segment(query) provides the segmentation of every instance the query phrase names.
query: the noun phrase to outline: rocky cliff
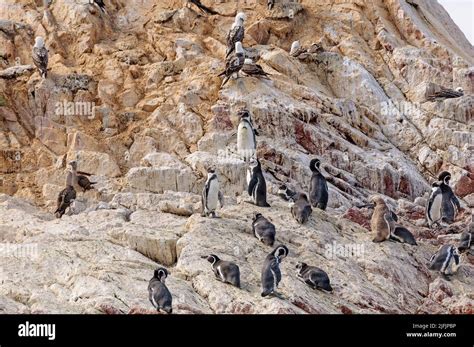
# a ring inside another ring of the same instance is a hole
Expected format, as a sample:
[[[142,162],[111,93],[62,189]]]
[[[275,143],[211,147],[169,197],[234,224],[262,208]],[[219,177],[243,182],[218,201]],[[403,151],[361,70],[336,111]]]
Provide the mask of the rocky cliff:
[[[0,258],[0,313],[152,313],[146,287],[158,263],[171,271],[167,284],[174,298],[174,313],[473,313],[474,298],[473,256],[463,255],[460,271],[449,282],[428,270],[427,263],[440,244],[455,242],[470,220],[474,201],[474,49],[437,1],[405,0],[277,0],[273,10],[267,10],[266,0],[202,1],[220,14],[208,16],[181,0],[105,0],[107,14],[85,1],[6,0],[0,7],[0,194]],[[265,172],[271,208],[258,208],[246,202],[246,164],[236,157],[237,109],[247,106],[259,131],[257,152]],[[288,205],[275,194],[282,181],[298,191],[309,189],[309,160],[318,156],[329,183],[329,209],[314,211],[309,223],[300,227],[291,217]],[[286,244],[291,252],[282,264],[281,298],[260,298],[260,271],[265,257],[271,250],[251,234],[252,213],[261,212],[276,225],[278,243]],[[225,68],[225,37],[238,10],[246,13],[244,48],[270,75],[270,80],[245,77],[230,81],[223,89],[218,74]],[[442,169],[452,172],[454,189],[465,209],[451,228],[428,230],[423,215],[431,183]],[[419,241],[417,247],[391,242],[373,244],[368,225],[370,210],[356,208],[376,192],[381,194]],[[58,193],[64,186],[66,163],[72,160],[96,182],[94,191],[80,192],[69,213],[59,220],[53,216]],[[200,217],[200,196],[209,164],[217,168],[226,203],[216,219]],[[210,252],[239,264],[242,275],[242,290],[216,281],[208,263],[199,257]],[[332,294],[314,291],[296,278],[295,267],[297,260],[320,267],[329,274],[334,290]],[[49,53],[48,79],[42,79],[32,63],[31,52],[35,36],[44,36]],[[307,47],[317,42],[323,49],[303,60],[290,56],[289,49],[295,39]],[[430,101],[428,95],[442,88],[464,88],[464,97]]]

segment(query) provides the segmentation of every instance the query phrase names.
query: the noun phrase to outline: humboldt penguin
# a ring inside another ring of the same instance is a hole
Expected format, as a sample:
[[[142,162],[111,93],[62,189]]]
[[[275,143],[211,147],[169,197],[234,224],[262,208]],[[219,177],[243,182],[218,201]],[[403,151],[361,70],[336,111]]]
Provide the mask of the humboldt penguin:
[[[390,237],[389,235],[390,240],[396,241],[402,243],[406,243],[412,245],[417,245],[416,241],[412,233],[406,228],[396,223],[391,213],[385,213],[383,218],[384,218],[390,230]]]
[[[235,263],[227,261],[221,260],[218,256],[213,254],[208,254],[210,255],[201,256],[201,258],[206,260],[211,263],[211,267],[217,279],[225,283],[228,283],[240,289],[240,272],[239,268]]]
[[[204,188],[202,192],[202,217],[207,216],[216,217],[215,211],[217,208],[219,201],[221,208],[224,206],[224,200],[222,192],[220,191],[218,179],[217,175],[213,169],[209,169],[207,179]]]
[[[256,213],[252,223],[252,229],[253,233],[257,239],[263,243],[268,246],[273,246],[275,239],[275,233],[276,235],[275,226],[271,222],[260,213]]]
[[[460,255],[458,249],[453,245],[447,244],[440,247],[436,253],[431,257],[429,264],[429,269],[435,271],[439,271],[442,276],[446,279],[449,280],[448,276],[453,275],[458,269],[460,265]]]
[[[325,210],[327,206],[329,196],[327,182],[325,178],[322,174],[320,170],[320,163],[319,159],[312,159],[309,166],[312,172],[312,176],[310,182],[309,197],[312,206],[320,209]]]
[[[218,75],[218,77],[225,76],[221,85],[222,88],[228,81],[232,77],[237,78],[239,77],[239,73],[243,66],[245,60],[243,48],[241,42],[235,42],[235,55],[231,58],[226,61],[226,65],[225,70]]]
[[[274,293],[278,285],[282,278],[280,268],[280,264],[283,258],[284,258],[288,255],[289,251],[287,247],[283,245],[279,245],[267,256],[264,262],[262,270],[261,277],[262,291],[261,296],[264,297]]]
[[[296,199],[297,195],[297,193],[293,191],[284,184],[280,185],[277,193],[283,200],[292,202]]]
[[[66,210],[76,198],[76,192],[72,184],[73,176],[71,172],[68,171],[66,179],[66,188],[61,191],[58,196],[57,203],[57,208],[54,213],[57,218],[61,218],[66,211]]]
[[[36,37],[34,46],[32,52],[32,58],[35,65],[38,69],[43,79],[47,78],[48,55],[48,51],[45,46],[44,41],[44,40],[41,36],[37,36],[39,37]]]
[[[73,186],[77,189],[82,189],[83,192],[95,188],[92,186],[98,182],[91,182],[83,173],[81,176],[77,170],[77,161],[73,160],[68,164],[70,165],[72,170],[71,171],[73,175]]]
[[[322,289],[331,292],[332,290],[329,277],[326,272],[319,268],[318,267],[310,266],[303,262],[298,262],[296,266],[297,272],[297,276],[313,289]]]
[[[94,5],[94,4],[98,6],[100,10],[104,13],[107,13],[106,10],[105,4],[103,0],[89,0],[89,3],[93,5]]]
[[[267,6],[268,10],[272,10],[272,8],[273,8],[275,4],[275,0],[267,0]]]
[[[237,149],[239,154],[246,162],[256,155],[256,136],[251,119],[250,112],[245,109],[239,112],[240,120],[238,127],[237,134]]]
[[[429,228],[432,228],[435,224],[439,225],[442,217],[442,205],[443,195],[440,186],[440,182],[433,182],[429,199],[427,203],[425,213]]]
[[[312,209],[307,197],[308,196],[304,193],[299,193],[298,197],[297,198],[291,206],[291,213],[292,215],[299,224],[303,224],[307,222],[312,212]]]
[[[244,28],[244,22],[246,19],[245,13],[239,12],[236,16],[233,24],[230,30],[227,35],[226,39],[227,45],[226,58],[229,57],[236,47],[236,42],[242,42],[244,38],[245,29]]]
[[[167,269],[162,267],[155,269],[153,276],[149,282],[148,288],[149,296],[149,300],[159,313],[160,309],[161,310],[169,314],[173,313],[172,312],[172,296],[165,283],[166,278],[169,274]]]
[[[266,200],[267,196],[266,183],[261,167],[261,163],[258,159],[252,158],[249,164],[252,171],[251,178],[248,187],[248,193],[251,198],[252,203],[258,206],[263,207],[270,207]]]
[[[218,14],[217,12],[210,8],[202,4],[200,0],[187,0],[189,4],[193,4],[199,8],[203,13],[214,15]]]
[[[369,201],[375,204],[374,211],[371,218],[371,230],[375,235],[373,242],[381,242],[386,240],[390,238],[391,233],[390,226],[386,219],[392,217],[391,212],[382,197],[378,195],[375,195],[370,197]]]
[[[441,220],[446,223],[450,224],[454,222],[456,215],[460,210],[461,208],[459,201],[449,185],[449,182],[451,178],[451,174],[447,171],[443,171],[438,177],[440,185],[440,189],[442,194],[441,213]]]

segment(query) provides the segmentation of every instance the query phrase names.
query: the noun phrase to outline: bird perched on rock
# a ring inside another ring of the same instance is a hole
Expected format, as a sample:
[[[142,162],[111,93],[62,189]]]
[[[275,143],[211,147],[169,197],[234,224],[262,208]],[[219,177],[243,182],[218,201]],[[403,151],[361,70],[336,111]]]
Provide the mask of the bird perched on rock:
[[[311,55],[316,53],[320,53],[324,51],[320,44],[316,43],[314,43],[308,48],[306,48],[302,47],[299,41],[294,41],[291,46],[290,53],[290,55],[301,60],[306,60],[311,57]]]
[[[284,184],[280,185],[277,193],[283,200],[292,202],[296,199],[297,195],[297,193],[293,191]]]
[[[233,24],[227,35],[226,40],[227,45],[226,58],[229,57],[236,47],[236,42],[243,42],[245,31],[244,26],[244,22],[246,19],[245,13],[239,12],[236,16]]]
[[[262,67],[258,64],[254,63],[252,59],[246,58],[243,65],[241,70],[244,74],[248,76],[261,77],[267,79],[268,79],[269,74],[264,71]]]
[[[71,171],[73,175],[73,186],[77,189],[82,189],[84,193],[86,191],[95,188],[92,186],[98,182],[92,182],[85,176],[90,174],[88,174],[80,172],[77,171],[77,161],[74,160],[69,163],[72,169]]]
[[[426,217],[430,228],[435,224],[439,225],[442,222],[449,224],[453,223],[457,214],[461,208],[459,201],[449,185],[449,182],[451,178],[451,173],[444,171],[438,175],[438,181],[432,184],[432,190],[426,208]]]
[[[275,0],[268,0],[267,2],[267,6],[268,10],[272,10],[272,8],[273,8],[275,4]]]
[[[456,98],[460,97],[464,95],[464,91],[462,87],[458,87],[454,90],[447,88],[442,87],[440,91],[432,93],[433,94],[428,95],[427,100],[430,101],[438,100],[442,100],[450,98]]]
[[[214,169],[209,169],[207,179],[204,187],[202,193],[202,216],[209,216],[216,217],[215,211],[219,203],[221,207],[224,205],[224,200],[223,193],[220,191],[218,178],[216,173]]]
[[[94,5],[94,4],[98,6],[103,13],[107,13],[106,10],[105,4],[103,0],[89,0],[89,3],[93,5]]]
[[[242,159],[247,162],[256,155],[256,132],[254,128],[250,112],[246,109],[241,109],[238,113],[240,120],[237,131],[237,150]],[[250,182],[251,176],[246,179],[248,180],[247,184]]]
[[[387,205],[382,197],[378,195],[375,195],[370,197],[369,201],[375,204],[374,212],[371,218],[371,230],[375,235],[373,242],[381,242],[386,240],[390,238],[391,232],[390,226],[387,222],[387,218],[391,218],[391,212]]]
[[[321,173],[320,164],[320,160],[315,158],[311,160],[309,166],[312,173],[311,182],[310,180],[309,198],[312,206],[320,209],[325,210],[327,206],[329,195],[327,182],[325,176]]]
[[[448,276],[452,276],[455,272],[456,273],[460,265],[460,255],[458,249],[453,245],[447,244],[440,247],[436,253],[432,256],[429,262],[429,269],[435,271],[439,271],[442,276],[447,280],[449,280]]]
[[[166,278],[169,274],[167,269],[160,267],[155,270],[152,278],[149,282],[148,288],[149,296],[150,301],[157,311],[161,310],[169,314],[173,313],[172,312],[172,296],[165,283]]]
[[[221,260],[217,255],[211,254],[209,255],[201,256],[201,258],[206,260],[211,263],[211,267],[215,275],[216,279],[222,282],[230,284],[240,289],[240,272],[239,267],[235,263],[227,261]]]
[[[54,213],[57,218],[61,218],[66,211],[66,209],[70,207],[71,203],[76,199],[76,192],[73,186],[73,174],[68,171],[66,179],[66,188],[61,191],[58,196],[57,203],[57,208]]]
[[[245,61],[244,52],[241,42],[235,42],[235,55],[230,59],[226,60],[226,67],[224,71],[217,76],[225,76],[221,86],[223,87],[233,75],[236,78],[238,78],[239,73],[243,66]]]
[[[303,224],[307,222],[312,212],[311,204],[309,202],[306,194],[304,193],[300,193],[297,198],[291,206],[291,213],[292,215],[299,224]]]
[[[252,227],[253,233],[257,239],[266,245],[271,246],[274,244],[276,231],[275,230],[275,225],[272,223],[260,213],[255,213],[254,219],[252,223]]]
[[[48,51],[45,46],[44,41],[44,40],[41,36],[37,36],[35,40],[35,43],[33,48],[32,53],[33,62],[40,72],[41,76],[43,79],[47,78],[48,55]]]
[[[189,4],[193,4],[199,8],[203,13],[214,15],[218,14],[216,11],[202,4],[200,0],[187,0],[188,5]]]
[[[327,273],[318,267],[310,266],[303,262],[298,262],[296,266],[297,272],[297,276],[313,289],[320,289],[331,292],[332,290],[329,277]]]
[[[288,255],[289,251],[287,247],[283,245],[279,245],[266,257],[263,266],[261,276],[262,291],[261,296],[265,297],[269,295],[274,294],[280,282],[282,277],[280,269],[280,264],[283,258],[284,258]]]
[[[391,212],[384,214],[384,218],[390,230],[390,237],[389,235],[390,240],[408,244],[413,245],[417,245],[416,241],[412,233],[406,228],[396,223],[396,222],[393,218]]]

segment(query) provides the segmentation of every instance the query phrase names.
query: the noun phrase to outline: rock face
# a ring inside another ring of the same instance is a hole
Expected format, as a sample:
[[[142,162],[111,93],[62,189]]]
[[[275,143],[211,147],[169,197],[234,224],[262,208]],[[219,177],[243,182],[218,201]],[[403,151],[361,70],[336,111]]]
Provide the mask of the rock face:
[[[12,0],[0,7],[0,258],[0,313],[153,313],[145,289],[155,267],[162,265],[170,269],[168,285],[174,297],[174,313],[473,313],[474,292],[472,256],[466,255],[457,275],[449,283],[427,269],[427,262],[440,244],[456,241],[471,219],[474,197],[474,49],[437,1],[278,1],[270,12],[264,0],[250,2],[240,9],[238,2],[217,2],[213,6],[221,15],[205,16],[181,5],[182,1],[142,1],[139,7],[126,0],[105,1],[109,15],[103,15],[93,6],[67,0],[41,7],[42,2]],[[246,203],[246,165],[236,154],[237,109],[246,106],[258,131],[257,153],[265,173],[271,209],[259,208]],[[232,80],[222,90],[217,75],[224,68],[225,36],[237,10],[247,13],[245,49],[270,75],[270,81],[249,77]],[[311,158],[319,157],[330,188],[327,212],[314,211],[308,224],[300,226],[291,218],[288,205],[275,195],[282,181],[295,190],[307,191],[311,174],[308,165]],[[260,298],[260,271],[265,257],[271,250],[251,235],[251,217],[259,211],[276,225],[277,242],[287,244],[291,254],[282,262],[281,298]],[[453,188],[465,209],[450,229],[432,231],[425,226],[423,206],[435,178],[441,170],[451,171]],[[419,247],[389,242],[374,245],[369,229],[370,209],[358,209],[375,193],[380,193],[417,238]],[[64,187],[66,163],[77,159],[79,171],[87,172],[96,189],[79,193],[71,211],[58,221],[53,217],[58,192]],[[209,166],[216,168],[225,197],[225,207],[217,212],[221,219],[201,218],[200,196]],[[207,263],[199,256],[211,253],[239,264],[242,276],[242,290],[216,281]],[[329,274],[335,292],[328,294],[312,290],[296,278],[295,265],[298,260],[322,268]],[[49,53],[48,79],[41,80],[30,56],[35,36],[44,36]],[[316,42],[323,48],[302,61],[287,54],[294,39],[307,47]],[[443,87],[464,89],[464,96],[455,99],[428,101],[428,96]]]

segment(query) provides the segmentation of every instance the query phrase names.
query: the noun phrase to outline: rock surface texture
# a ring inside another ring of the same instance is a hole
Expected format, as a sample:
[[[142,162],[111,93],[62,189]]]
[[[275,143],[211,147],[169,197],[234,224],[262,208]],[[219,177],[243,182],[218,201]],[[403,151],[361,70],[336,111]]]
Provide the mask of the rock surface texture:
[[[428,270],[427,262],[441,244],[455,243],[471,221],[474,204],[474,49],[437,1],[375,0],[323,0],[277,1],[273,10],[266,9],[266,0],[231,2],[201,0],[220,14],[206,16],[179,0],[150,1],[105,0],[107,15],[88,3],[70,0],[54,1],[46,9],[40,0],[8,0],[0,8],[0,313],[155,313],[148,299],[147,286],[155,268],[163,265],[171,271],[166,283],[173,296],[173,313],[474,313],[474,256],[466,254],[456,275],[449,282]],[[256,207],[246,202],[246,164],[236,156],[237,110],[247,107],[258,130],[257,151],[267,182],[269,208]],[[296,191],[307,191],[311,175],[309,160],[320,157],[322,171],[329,183],[329,203],[326,211],[314,210],[308,224],[297,225],[286,202],[275,195],[282,181]],[[229,81],[221,90],[219,74],[225,67],[226,34],[238,10],[246,13],[244,47],[247,56],[258,60],[271,79],[244,77]],[[252,233],[252,217],[258,211],[276,225],[276,244],[284,243],[290,252],[281,265],[280,297],[261,298],[260,273],[265,257],[273,249],[258,241]],[[452,172],[452,188],[459,197],[463,211],[449,228],[429,230],[424,219],[424,207],[433,181],[443,169]],[[369,225],[371,210],[355,207],[366,203],[373,193],[380,193],[416,238],[418,247],[393,242],[373,243]],[[54,217],[57,195],[64,187],[68,161],[77,160],[79,170],[90,174],[95,189],[79,193],[70,211],[59,220]],[[226,202],[215,219],[200,217],[201,193],[209,166],[215,166]],[[213,253],[240,266],[242,289],[216,281],[209,265],[201,256]],[[325,270],[331,278],[332,294],[314,290],[297,278],[295,266],[299,260]],[[31,51],[36,36],[42,36],[49,51],[48,79],[42,79],[32,62]],[[296,39],[306,48],[316,42],[323,48],[301,60],[289,55],[289,48]],[[442,87],[465,90],[462,98],[428,101],[428,96]]]

